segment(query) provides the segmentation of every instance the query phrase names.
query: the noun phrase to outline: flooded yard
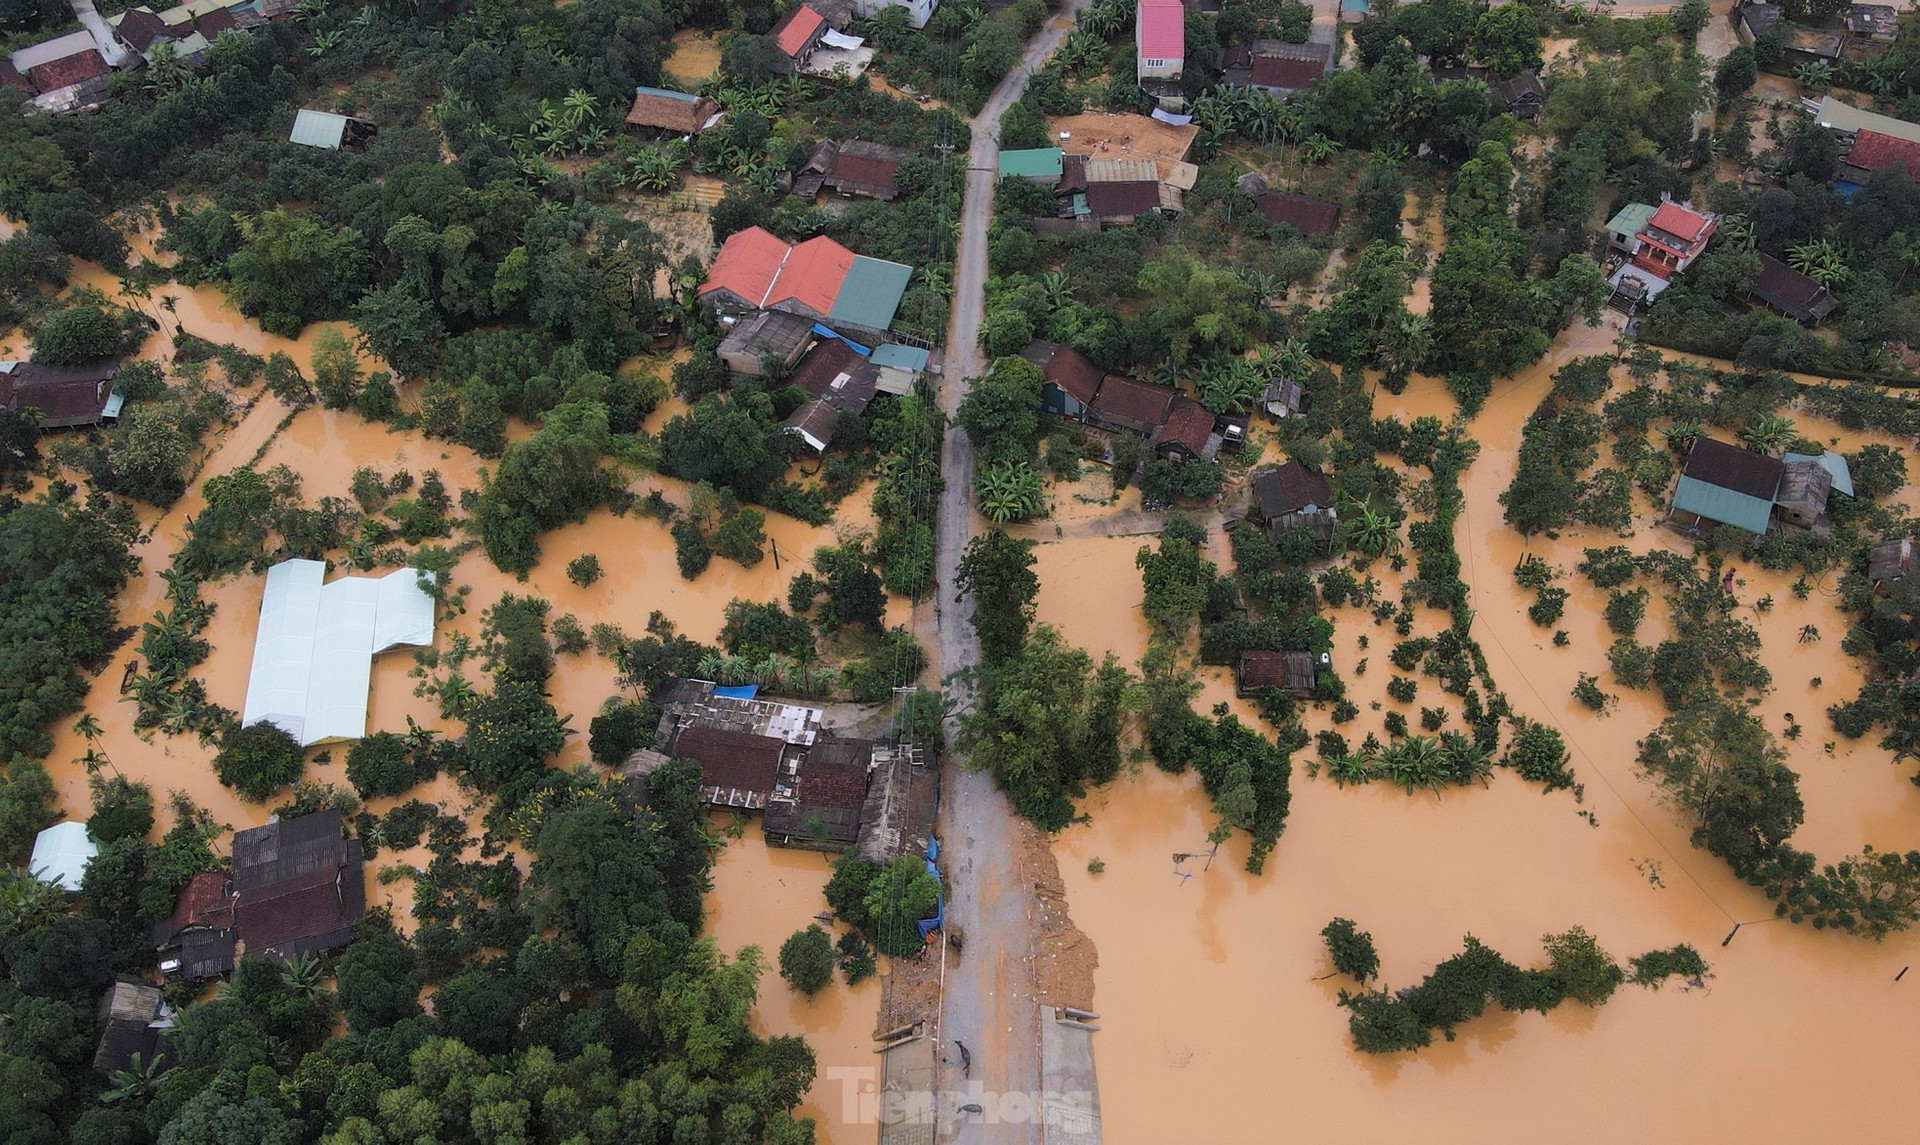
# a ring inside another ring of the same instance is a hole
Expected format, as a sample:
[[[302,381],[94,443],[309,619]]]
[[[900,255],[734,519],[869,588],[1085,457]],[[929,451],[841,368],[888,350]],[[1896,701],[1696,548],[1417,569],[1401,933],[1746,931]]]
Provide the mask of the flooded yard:
[[[1533,595],[1512,581],[1522,539],[1504,525],[1498,498],[1511,479],[1522,426],[1566,358],[1609,350],[1615,330],[1575,330],[1549,361],[1499,385],[1473,427],[1483,452],[1462,480],[1466,503],[1456,536],[1490,673],[1518,711],[1564,731],[1585,799],[1541,790],[1500,769],[1489,786],[1411,797],[1384,782],[1345,788],[1307,774],[1313,748],[1295,753],[1292,816],[1263,877],[1245,874],[1246,836],[1238,835],[1206,861],[1214,816],[1196,775],[1167,776],[1149,763],[1084,803],[1092,823],[1067,829],[1054,844],[1075,920],[1100,951],[1094,1002],[1104,1031],[1095,1041],[1107,1142],[1113,1145],[1174,1141],[1804,1140],[1845,1124],[1859,1140],[1900,1140],[1906,1129],[1891,1101],[1920,1045],[1920,994],[1893,978],[1920,956],[1920,936],[1908,933],[1879,944],[1773,920],[1772,904],[1688,840],[1688,826],[1634,770],[1635,744],[1665,713],[1657,697],[1609,681],[1601,593],[1572,571],[1584,546],[1690,549],[1641,497],[1629,540],[1586,528],[1534,539],[1528,551],[1558,566],[1569,591],[1564,649],[1525,616]],[[1713,965],[1704,989],[1624,987],[1602,1011],[1567,1004],[1545,1016],[1491,1010],[1420,1054],[1374,1057],[1353,1051],[1318,931],[1332,916],[1350,917],[1376,938],[1388,988],[1412,986],[1470,933],[1523,966],[1539,964],[1541,935],[1583,925],[1617,958],[1689,942]],[[1861,669],[1841,651],[1830,576],[1802,603],[1787,588],[1795,577],[1737,561],[1743,603],[1771,593],[1773,611],[1744,613],[1759,629],[1776,686],[1761,708],[1776,733],[1790,711],[1808,728],[1800,741],[1783,740],[1808,809],[1795,841],[1830,862],[1870,841],[1880,850],[1920,847],[1920,793],[1871,738],[1834,744],[1824,707],[1855,694]],[[1083,646],[1136,662],[1146,643],[1135,538],[1064,537],[1040,548],[1040,618]],[[1370,702],[1408,711],[1384,695],[1392,633],[1352,607],[1336,611],[1335,662],[1362,714],[1340,730],[1352,740],[1380,727]],[[1439,381],[1417,377],[1403,396],[1376,395],[1376,416],[1451,415],[1455,403]],[[1601,718],[1570,697],[1579,672],[1597,673],[1620,704]],[[1205,669],[1200,707],[1223,701],[1252,721],[1224,669]],[[1874,440],[1793,412],[1801,432],[1846,450]],[[1376,562],[1384,599],[1397,599],[1399,578]],[[1205,554],[1226,570],[1232,558],[1218,538]],[[1306,717],[1309,732],[1334,727],[1323,709]],[[1816,644],[1797,640],[1808,622],[1828,635]],[[1443,622],[1421,608],[1416,634]]]

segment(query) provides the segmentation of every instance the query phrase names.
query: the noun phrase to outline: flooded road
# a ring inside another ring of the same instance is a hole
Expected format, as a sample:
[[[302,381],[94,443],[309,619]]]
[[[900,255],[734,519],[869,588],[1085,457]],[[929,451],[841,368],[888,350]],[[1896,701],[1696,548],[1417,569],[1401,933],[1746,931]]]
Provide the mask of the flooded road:
[[[1910,1139],[1908,1119],[1897,1098],[1920,1045],[1920,992],[1893,977],[1920,957],[1920,934],[1874,944],[1772,920],[1771,903],[1687,841],[1688,828],[1634,772],[1635,742],[1665,714],[1657,697],[1611,684],[1605,666],[1604,597],[1573,572],[1583,546],[1686,547],[1641,499],[1630,540],[1582,528],[1529,549],[1562,569],[1570,647],[1558,648],[1524,614],[1534,595],[1512,583],[1521,540],[1504,526],[1498,498],[1510,481],[1521,428],[1565,358],[1609,349],[1613,330],[1575,331],[1545,364],[1500,384],[1473,427],[1483,453],[1462,482],[1466,501],[1457,538],[1490,671],[1518,711],[1565,731],[1585,803],[1497,771],[1490,786],[1411,797],[1384,783],[1344,788],[1306,774],[1314,750],[1296,752],[1291,819],[1263,877],[1245,875],[1246,836],[1238,835],[1213,858],[1174,863],[1173,854],[1203,852],[1215,819],[1196,775],[1169,777],[1149,764],[1085,802],[1092,823],[1067,829],[1054,844],[1076,922],[1098,946],[1096,1052],[1108,1145],[1176,1141],[1801,1141],[1835,1134],[1872,1142]],[[1545,1016],[1490,1012],[1416,1056],[1372,1057],[1352,1051],[1318,930],[1339,915],[1374,933],[1387,987],[1412,986],[1470,932],[1523,966],[1540,962],[1539,936],[1581,924],[1619,959],[1686,941],[1714,967],[1705,991],[1622,989],[1602,1011],[1568,1004]],[[1787,747],[1808,809],[1796,842],[1831,862],[1869,842],[1882,849],[1920,847],[1920,792],[1871,740],[1838,743],[1828,758],[1825,705],[1855,694],[1860,670],[1838,647],[1844,624],[1821,591],[1798,603],[1787,587],[1795,577],[1739,563],[1743,602],[1771,593],[1773,612],[1754,614],[1777,686],[1762,708],[1777,733],[1782,712],[1795,712],[1808,734]],[[1039,549],[1040,618],[1086,648],[1136,661],[1147,640],[1134,555],[1142,538],[1064,537]],[[1430,677],[1412,706],[1384,697],[1393,632],[1353,608],[1336,610],[1335,659],[1362,714],[1339,729],[1352,741],[1380,728],[1380,712],[1437,703]],[[1403,396],[1377,395],[1376,416],[1451,415],[1455,403],[1439,381],[1417,377]],[[1620,705],[1601,718],[1569,697],[1579,672],[1596,672]],[[1852,449],[1870,439],[1794,412],[1802,433]],[[1202,706],[1226,700],[1247,720],[1224,670],[1203,670]],[[1399,578],[1376,562],[1385,599],[1397,599]],[[1420,609],[1415,633],[1433,632],[1444,618]],[[1232,558],[1217,538],[1206,555],[1227,569]],[[1819,644],[1797,642],[1807,622],[1827,633]],[[1308,714],[1309,732],[1333,727],[1325,710]],[[1736,921],[1750,923],[1727,948],[1719,945]],[[1663,620],[1657,600],[1641,636]]]

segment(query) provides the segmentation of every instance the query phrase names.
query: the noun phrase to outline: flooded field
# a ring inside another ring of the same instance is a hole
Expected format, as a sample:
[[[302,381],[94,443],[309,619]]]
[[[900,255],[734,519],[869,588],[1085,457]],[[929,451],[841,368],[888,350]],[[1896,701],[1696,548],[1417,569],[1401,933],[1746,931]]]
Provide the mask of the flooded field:
[[[1567,357],[1608,350],[1614,330],[1575,331],[1550,361],[1500,385],[1473,427],[1483,453],[1462,482],[1467,504],[1456,536],[1476,613],[1473,629],[1514,709],[1564,731],[1585,803],[1498,771],[1490,786],[1411,797],[1384,783],[1343,789],[1305,772],[1313,750],[1296,753],[1291,820],[1263,877],[1245,874],[1245,835],[1203,860],[1214,817],[1196,776],[1169,777],[1149,765],[1086,802],[1092,823],[1066,830],[1054,845],[1076,923],[1099,947],[1095,1002],[1104,1031],[1095,1042],[1109,1145],[1172,1141],[1804,1140],[1843,1127],[1857,1140],[1898,1141],[1910,1134],[1893,1100],[1920,1045],[1920,995],[1893,977],[1920,957],[1920,935],[1873,943],[1772,920],[1771,903],[1687,841],[1687,827],[1634,772],[1635,742],[1665,714],[1657,698],[1607,681],[1602,595],[1572,574],[1582,547],[1616,543],[1611,534],[1577,529],[1529,549],[1562,569],[1570,647],[1559,648],[1524,615],[1533,595],[1512,583],[1522,540],[1504,526],[1498,498],[1510,480],[1522,425]],[[1318,931],[1333,916],[1350,917],[1376,937],[1388,987],[1412,986],[1470,932],[1523,966],[1539,963],[1541,934],[1584,925],[1617,957],[1690,942],[1714,967],[1704,990],[1623,988],[1602,1011],[1569,1004],[1545,1016],[1493,1011],[1416,1056],[1372,1057],[1352,1051]],[[1742,602],[1772,594],[1774,611],[1754,614],[1777,685],[1762,707],[1774,730],[1794,711],[1809,733],[1787,747],[1808,809],[1795,841],[1831,861],[1870,842],[1882,850],[1920,847],[1920,793],[1869,739],[1825,750],[1827,704],[1854,694],[1860,669],[1838,649],[1844,623],[1823,590],[1797,603],[1780,575],[1738,562]],[[1135,538],[1073,537],[1071,528],[1039,551],[1040,617],[1083,646],[1135,661],[1146,646]],[[1408,711],[1384,696],[1392,632],[1354,608],[1337,611],[1334,658],[1362,715],[1341,730],[1352,739],[1380,727],[1369,701]],[[1376,416],[1451,415],[1455,403],[1439,382],[1417,377],[1404,396],[1378,395]],[[1642,498],[1628,546],[1687,548]],[[1601,718],[1569,697],[1579,672],[1597,672],[1620,706]],[[1871,441],[1795,412],[1800,431],[1846,450]],[[1223,670],[1206,670],[1202,706],[1225,700],[1251,720]],[[1376,563],[1385,599],[1397,599],[1399,578]],[[1814,645],[1796,639],[1807,622],[1830,634]],[[1437,628],[1438,615],[1421,609],[1415,633]],[[1207,555],[1226,569],[1232,558],[1218,540]],[[1333,727],[1323,710],[1308,716],[1309,731]]]
[[[472,586],[465,613],[440,620],[435,645],[444,649],[455,631],[477,638],[481,611],[506,592],[539,595],[552,603],[551,618],[570,613],[587,625],[609,622],[637,635],[657,609],[693,639],[714,640],[730,599],[784,600],[787,582],[806,566],[815,547],[836,543],[846,530],[873,527],[867,490],[850,498],[836,522],[817,528],[771,513],[766,528],[782,559],[766,558],[751,570],[718,558],[696,582],[680,577],[666,527],[651,518],[598,511],[585,522],[544,535],[542,563],[525,583],[501,574],[477,548],[453,570],[453,586]],[[139,626],[165,601],[160,573],[183,542],[186,521],[203,506],[199,482],[246,465],[286,465],[299,474],[306,500],[346,496],[356,467],[441,473],[452,496],[477,487],[485,461],[464,448],[315,407],[296,412],[257,390],[236,396],[254,404],[207,449],[194,489],[168,512],[143,511],[150,537],[136,549],[142,568],[118,600],[121,624]],[[767,849],[755,823],[719,859],[709,909],[715,936],[729,953],[750,942],[764,946],[771,962],[784,938],[826,906],[819,893],[829,874],[822,856]],[[137,655],[131,642],[95,680],[84,707],[105,729],[97,744],[121,775],[149,784],[163,803],[168,791],[183,791],[222,822],[240,830],[264,822],[271,805],[248,805],[217,781],[210,767],[213,750],[191,737],[135,732],[133,704],[117,693],[124,663]],[[826,1078],[828,1065],[867,1065],[880,994],[877,979],[852,992],[840,984],[814,1002],[797,1002],[771,969],[754,1019],[766,1034],[805,1033],[818,1055],[822,1073],[804,1115],[822,1119],[821,1141],[840,1145],[873,1140],[873,1127],[838,1125],[840,1081]],[[210,700],[236,710],[243,705],[257,624],[263,577],[244,574],[207,586],[203,595],[218,606],[206,636],[214,650],[194,674],[206,682]],[[169,286],[146,301],[127,299],[164,326],[259,353],[288,352],[304,369],[321,326],[309,327],[298,342],[272,337],[230,310],[216,289]],[[556,762],[562,767],[587,763],[586,725],[618,685],[612,663],[590,653],[560,657],[549,690],[575,731]],[[374,659],[368,730],[405,730],[410,718],[425,727],[444,727],[433,698],[415,696],[414,659],[404,648]],[[88,746],[67,719],[52,729],[56,744],[47,761],[64,812],[78,819],[90,813],[87,774],[78,761]],[[403,928],[410,928],[411,882],[379,883],[378,870],[395,864],[425,866],[432,856],[425,847],[381,854],[367,865],[367,901],[391,907]],[[484,809],[449,776],[370,807],[379,814],[412,797],[467,816]],[[311,761],[305,778],[349,789],[344,773],[345,745],[335,745],[326,761]],[[592,551],[606,574],[587,589],[573,585],[563,574],[568,561]],[[658,487],[676,504],[686,505],[689,487],[672,479],[638,473],[631,486],[639,494]],[[76,262],[74,280],[119,296],[118,278],[99,267]],[[170,338],[156,333],[140,354],[161,361],[171,356]],[[895,599],[889,606],[889,623],[909,623],[908,602]],[[685,405],[671,401],[649,421],[655,430]],[[23,345],[0,340],[0,356]],[[163,810],[157,832],[171,825]]]

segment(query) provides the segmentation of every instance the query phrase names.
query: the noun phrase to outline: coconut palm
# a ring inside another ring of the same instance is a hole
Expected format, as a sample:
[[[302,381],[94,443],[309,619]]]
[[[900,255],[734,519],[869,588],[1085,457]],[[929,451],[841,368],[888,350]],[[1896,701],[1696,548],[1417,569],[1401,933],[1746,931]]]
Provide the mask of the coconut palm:
[[[1836,74],[1833,65],[1817,60],[1800,64],[1794,71],[1795,78],[1804,89],[1824,89],[1832,83]]]
[[[281,977],[283,985],[292,993],[301,997],[311,998],[322,992],[323,971],[318,958],[309,953],[300,955],[291,960],[282,968]]]
[[[158,1052],[150,1057],[139,1051],[130,1056],[129,1068],[115,1070],[111,1076],[109,1088],[100,1094],[100,1101],[109,1104],[130,1101],[137,1103],[143,1102],[154,1094],[163,1071]]]
[[[1041,475],[1029,464],[1016,460],[998,462],[982,467],[976,476],[975,495],[981,513],[997,525],[1039,516],[1045,504]]]
[[[1340,523],[1340,531],[1347,545],[1360,551],[1374,556],[1389,555],[1398,551],[1402,544],[1399,532],[1399,522],[1391,514],[1375,508],[1371,502],[1360,502],[1349,511]]]
[[[1758,418],[1742,432],[1741,438],[1756,451],[1769,454],[1781,451],[1798,436],[1794,421],[1784,417],[1769,415]]]
[[[1381,767],[1388,779],[1411,795],[1423,788],[1439,794],[1449,782],[1449,766],[1447,754],[1432,736],[1416,735],[1396,740],[1381,752]]]
[[[1412,372],[1426,359],[1432,348],[1432,331],[1430,321],[1427,317],[1402,310],[1382,328],[1376,351],[1384,368],[1392,373],[1403,376]]]

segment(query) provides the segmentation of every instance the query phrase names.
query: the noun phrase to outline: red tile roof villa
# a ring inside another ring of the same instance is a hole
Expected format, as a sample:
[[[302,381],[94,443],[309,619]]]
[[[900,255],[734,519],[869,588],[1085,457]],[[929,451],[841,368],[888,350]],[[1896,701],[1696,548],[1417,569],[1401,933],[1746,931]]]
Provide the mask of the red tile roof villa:
[[[1157,59],[1180,60],[1184,58],[1184,39],[1185,9],[1180,0],[1140,0],[1137,13],[1138,32],[1137,49],[1140,56]]]
[[[790,57],[797,57],[823,28],[826,22],[823,15],[808,5],[803,4],[784,15],[771,31],[783,52]]]

